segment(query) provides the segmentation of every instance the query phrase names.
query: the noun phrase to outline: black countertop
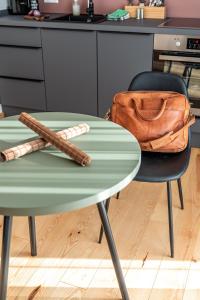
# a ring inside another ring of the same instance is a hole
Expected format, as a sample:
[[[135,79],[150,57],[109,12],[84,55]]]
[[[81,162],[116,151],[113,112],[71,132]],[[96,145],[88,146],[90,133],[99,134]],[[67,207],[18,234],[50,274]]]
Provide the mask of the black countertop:
[[[28,27],[60,29],[82,30],[97,31],[121,32],[132,33],[158,33],[169,34],[192,35],[200,35],[200,28],[186,28],[164,27],[158,26],[165,21],[164,20],[158,19],[149,19],[137,20],[132,18],[127,20],[121,21],[107,21],[97,24],[87,24],[64,22],[55,22],[51,21],[51,17],[55,17],[55,14],[51,14],[49,20],[40,22],[41,21],[34,21],[26,20],[21,16],[15,16],[9,15],[0,17],[0,26]]]
[[[200,18],[168,18],[159,26],[164,27],[166,27],[171,28],[169,27],[176,28],[184,28],[188,29],[188,28],[200,30]]]

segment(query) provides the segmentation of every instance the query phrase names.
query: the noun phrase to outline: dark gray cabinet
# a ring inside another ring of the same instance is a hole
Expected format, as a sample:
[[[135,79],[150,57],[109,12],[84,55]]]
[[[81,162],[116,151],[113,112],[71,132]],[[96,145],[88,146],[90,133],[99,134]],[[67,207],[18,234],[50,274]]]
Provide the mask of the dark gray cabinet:
[[[21,28],[4,26],[6,27],[0,27],[0,100],[4,111],[7,116],[17,114],[23,111],[31,112],[38,111],[46,111],[46,100],[43,67],[43,58],[41,44],[40,28]]]
[[[96,32],[92,31],[59,30],[58,30],[44,29],[42,31],[42,42],[44,62],[45,81],[47,101],[47,111],[63,111],[88,114],[97,115],[97,67],[96,44]]]
[[[111,105],[114,94],[120,91],[127,90],[133,76],[143,71],[150,71],[152,68],[153,42],[153,34],[139,34],[125,33],[103,32],[98,32],[98,105],[99,115],[103,116]]]
[[[152,64],[153,40],[153,34],[147,34],[119,33],[113,32],[102,32],[87,30],[37,28],[11,27],[0,27],[0,98],[4,111],[8,115],[18,113],[22,111],[63,111],[103,116],[112,103],[113,94],[121,90],[126,90],[133,76],[140,72],[147,70],[151,70]]]
[[[192,147],[195,147],[200,148],[200,117],[196,117],[196,121],[194,125],[191,128],[192,136],[191,141]]]

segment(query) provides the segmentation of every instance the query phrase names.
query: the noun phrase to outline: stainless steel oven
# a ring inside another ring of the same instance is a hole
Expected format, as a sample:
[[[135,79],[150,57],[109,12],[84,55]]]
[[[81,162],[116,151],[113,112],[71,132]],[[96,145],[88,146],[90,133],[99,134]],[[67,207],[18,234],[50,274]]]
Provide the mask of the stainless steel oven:
[[[188,93],[192,109],[192,111],[196,116],[200,116],[200,35],[198,36],[171,35],[166,34],[155,34],[154,42],[153,65],[153,70],[172,73],[181,76],[184,80],[188,89]]]

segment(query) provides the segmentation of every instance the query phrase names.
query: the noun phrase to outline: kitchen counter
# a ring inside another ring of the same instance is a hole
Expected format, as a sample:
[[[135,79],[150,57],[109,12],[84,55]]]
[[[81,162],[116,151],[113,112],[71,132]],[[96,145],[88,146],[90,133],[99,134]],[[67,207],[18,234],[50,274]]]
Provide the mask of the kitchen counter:
[[[199,35],[199,29],[195,28],[164,28],[158,26],[165,20],[151,19],[144,19],[142,20],[130,19],[122,21],[107,21],[97,24],[87,24],[64,22],[54,22],[50,20],[56,14],[52,14],[48,20],[49,21],[41,21],[43,22],[25,20],[22,16],[13,16],[9,15],[0,17],[0,26],[29,27],[64,29],[77,30],[100,31],[116,32],[137,33],[162,33],[166,34],[195,35]]]

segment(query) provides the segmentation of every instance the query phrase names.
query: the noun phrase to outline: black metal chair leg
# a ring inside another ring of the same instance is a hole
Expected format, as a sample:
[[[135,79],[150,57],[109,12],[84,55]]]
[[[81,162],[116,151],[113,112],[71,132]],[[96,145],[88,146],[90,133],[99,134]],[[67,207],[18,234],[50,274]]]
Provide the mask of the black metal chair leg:
[[[10,249],[10,244],[12,228],[12,221],[13,217],[11,216],[4,216],[3,229],[2,245],[1,260],[0,279],[0,299],[2,300],[6,300],[7,292],[8,272],[9,265]]]
[[[172,65],[172,62],[170,61],[167,62],[169,63],[168,66],[167,73],[170,73]]]
[[[119,191],[116,196],[116,199],[119,199],[120,193]]]
[[[103,236],[103,227],[101,224],[100,234],[99,235],[99,239],[98,243],[100,243],[101,244]],[[108,211],[110,202],[110,198],[108,198],[105,202],[105,207],[107,213]]]
[[[167,183],[167,190],[168,206],[168,215],[169,229],[170,245],[171,256],[173,259],[174,255],[174,240],[173,225],[173,221],[172,204],[172,198],[171,183],[169,180]]]
[[[29,227],[30,242],[31,250],[31,256],[37,256],[37,250],[36,237],[36,233],[35,218],[34,216],[30,216],[28,217]]]
[[[99,213],[103,227],[107,241],[111,256],[115,271],[118,282],[122,297],[123,300],[129,300],[129,297],[125,282],[122,271],[118,255],[117,251],[112,232],[108,218],[104,204],[101,202],[97,204],[97,205]]]
[[[177,181],[178,185],[179,195],[181,207],[181,209],[184,209],[184,204],[183,197],[182,188],[181,179],[180,177]]]

